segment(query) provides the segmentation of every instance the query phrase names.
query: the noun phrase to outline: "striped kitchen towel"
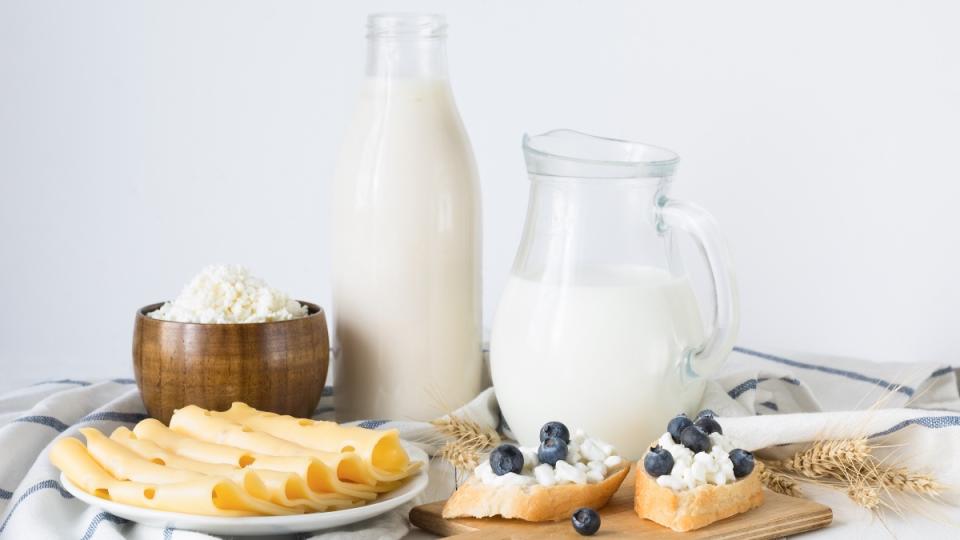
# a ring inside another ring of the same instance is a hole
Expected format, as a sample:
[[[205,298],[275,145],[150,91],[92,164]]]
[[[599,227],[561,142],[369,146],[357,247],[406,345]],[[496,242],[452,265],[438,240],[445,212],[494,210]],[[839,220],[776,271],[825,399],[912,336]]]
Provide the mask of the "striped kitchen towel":
[[[78,428],[95,427],[109,434],[118,426],[131,427],[147,416],[134,381],[130,379],[92,381],[62,379],[41,383],[0,396],[0,454],[5,458],[0,467],[0,539],[68,538],[95,539],[140,538],[171,540],[211,538],[207,535],[187,531],[144,527],[91,507],[73,498],[59,483],[59,472],[48,462],[49,445],[59,437],[71,436],[84,440]],[[331,532],[299,536],[323,539],[386,540],[401,538],[410,529],[405,516],[409,507],[375,519]],[[393,422],[381,418],[354,423],[372,429],[398,428],[403,438],[416,443],[432,456],[444,441],[431,424],[422,422]],[[434,460],[429,471],[431,483],[420,499],[424,501],[443,498],[453,490],[455,472],[448,464]],[[497,426],[499,412],[491,389],[487,390],[458,412],[484,425]],[[334,420],[333,388],[327,387],[313,418],[325,420]]]
[[[826,436],[846,437],[864,435],[918,449],[908,454],[913,466],[932,469],[941,481],[960,486],[960,470],[942,455],[960,455],[960,400],[956,371],[947,365],[909,364],[883,364],[812,355],[782,354],[739,348],[732,354],[722,373],[709,383],[702,404],[720,414],[723,428],[747,449],[780,448]],[[47,455],[50,443],[61,436],[78,436],[79,427],[93,426],[108,433],[120,425],[131,426],[146,416],[135,385],[131,379],[96,381],[65,379],[45,382],[0,396],[0,448],[5,459],[0,467],[0,539],[43,538],[105,539],[110,538],[189,539],[211,537],[188,531],[142,527],[98,510],[72,498],[58,482],[59,473],[50,465]],[[409,529],[404,508],[384,516],[341,530],[319,534],[315,537],[362,540],[401,538]],[[405,439],[418,443],[432,455],[444,441],[430,423],[371,419],[358,424],[375,429],[398,428]],[[491,388],[457,412],[485,426],[504,427]],[[431,481],[423,500],[441,499],[453,491],[457,478],[450,466],[436,460],[430,466]],[[334,403],[332,390],[326,390],[314,418],[332,420]]]

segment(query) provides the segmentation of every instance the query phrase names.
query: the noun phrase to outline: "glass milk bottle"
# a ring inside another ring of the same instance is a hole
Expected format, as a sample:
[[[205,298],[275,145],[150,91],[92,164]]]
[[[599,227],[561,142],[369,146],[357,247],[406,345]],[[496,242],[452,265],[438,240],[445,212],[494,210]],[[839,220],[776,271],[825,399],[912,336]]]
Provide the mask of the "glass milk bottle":
[[[340,156],[333,189],[333,300],[335,328],[335,396],[338,420],[345,421],[364,418],[428,420],[450,411],[472,399],[480,390],[482,342],[481,297],[481,224],[479,180],[471,146],[456,107],[447,73],[444,17],[436,15],[379,14],[369,16],[366,76]]]
[[[695,413],[704,390],[706,376],[714,372],[732,348],[739,321],[736,287],[729,256],[712,217],[698,206],[668,197],[678,158],[672,151],[647,145],[592,136],[566,129],[524,138],[524,154],[531,182],[528,215],[513,269],[498,306],[491,337],[491,367],[494,386],[505,419],[523,446],[537,446],[540,425],[555,419],[614,445],[626,457],[637,459],[666,428],[667,421],[678,412]],[[690,235],[704,255],[714,284],[710,317],[703,317],[677,250],[677,234]]]

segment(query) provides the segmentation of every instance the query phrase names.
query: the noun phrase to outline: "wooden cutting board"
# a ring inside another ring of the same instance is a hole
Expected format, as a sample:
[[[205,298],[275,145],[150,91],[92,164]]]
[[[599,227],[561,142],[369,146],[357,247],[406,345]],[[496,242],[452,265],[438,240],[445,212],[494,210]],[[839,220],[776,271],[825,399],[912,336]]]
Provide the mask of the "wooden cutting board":
[[[607,506],[600,511],[602,522],[601,529],[593,538],[683,539],[687,540],[711,538],[730,540],[762,540],[776,538],[825,527],[832,522],[832,511],[829,507],[806,499],[790,497],[765,490],[765,502],[761,507],[715,523],[701,529],[684,533],[675,532],[650,521],[639,518],[633,510],[634,471],[632,471]],[[517,539],[546,537],[557,538],[584,538],[575,532],[569,520],[558,522],[534,523],[498,518],[475,519],[469,518],[447,520],[440,517],[444,500],[412,508],[410,515],[411,522],[422,529],[445,537],[450,536],[463,540]]]

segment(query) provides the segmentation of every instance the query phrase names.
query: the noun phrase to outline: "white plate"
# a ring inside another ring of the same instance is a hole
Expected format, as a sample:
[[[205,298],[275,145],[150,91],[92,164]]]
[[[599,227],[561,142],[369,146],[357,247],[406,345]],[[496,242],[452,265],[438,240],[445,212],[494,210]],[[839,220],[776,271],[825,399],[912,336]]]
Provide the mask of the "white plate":
[[[368,519],[395,509],[420,494],[428,484],[428,456],[421,450],[409,444],[403,444],[411,459],[422,463],[420,471],[399,488],[363,506],[341,510],[286,516],[214,517],[147,509],[109,501],[92,495],[75,486],[65,475],[61,474],[60,481],[66,490],[80,500],[116,516],[141,524],[153,527],[182,529],[218,535],[269,535],[315,531],[338,527]]]

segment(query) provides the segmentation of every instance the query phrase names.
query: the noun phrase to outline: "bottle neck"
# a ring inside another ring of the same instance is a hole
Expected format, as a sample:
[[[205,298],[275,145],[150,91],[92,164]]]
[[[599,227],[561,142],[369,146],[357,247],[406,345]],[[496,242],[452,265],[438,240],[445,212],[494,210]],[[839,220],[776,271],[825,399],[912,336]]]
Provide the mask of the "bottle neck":
[[[447,78],[447,68],[445,40],[446,25],[442,16],[434,15],[399,14],[370,15],[368,22],[368,40],[366,70],[366,76],[374,78],[418,78],[441,79]]]
[[[366,75],[373,78],[420,78],[443,79],[447,78],[447,65],[444,38],[413,39],[370,38],[368,44]]]

